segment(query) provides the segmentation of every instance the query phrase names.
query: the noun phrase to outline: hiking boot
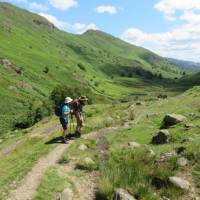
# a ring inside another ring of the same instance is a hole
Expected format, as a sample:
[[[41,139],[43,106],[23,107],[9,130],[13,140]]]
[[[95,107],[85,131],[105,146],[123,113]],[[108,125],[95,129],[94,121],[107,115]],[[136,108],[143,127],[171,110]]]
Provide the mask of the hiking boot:
[[[81,133],[77,131],[77,133],[76,131],[74,135],[76,138],[80,138],[81,137]]]
[[[63,142],[64,144],[68,144],[68,139],[64,138],[63,137]]]

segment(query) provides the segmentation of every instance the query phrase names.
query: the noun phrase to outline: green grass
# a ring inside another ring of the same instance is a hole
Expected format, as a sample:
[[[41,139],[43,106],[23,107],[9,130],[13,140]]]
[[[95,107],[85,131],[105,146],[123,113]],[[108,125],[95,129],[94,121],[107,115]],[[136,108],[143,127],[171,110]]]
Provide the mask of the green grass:
[[[32,199],[36,200],[53,199],[51,200],[56,199],[56,195],[58,198],[58,196],[65,188],[69,188],[73,190],[73,184],[64,174],[60,172],[58,168],[54,167],[50,167],[46,172],[43,177],[38,190],[37,191],[34,198]]]
[[[1,75],[0,82],[0,109],[2,116],[0,119],[0,135],[4,134],[11,129],[15,129],[16,123],[23,122],[30,115],[29,110],[35,111],[40,105],[44,105],[46,114],[48,115],[45,104],[52,90],[59,84],[64,84],[72,87],[79,87],[83,84],[92,91],[93,95],[98,99],[108,98],[115,99],[127,99],[128,96],[138,96],[155,95],[158,93],[168,93],[171,95],[179,93],[186,88],[182,85],[178,86],[177,81],[173,81],[174,77],[181,77],[182,71],[162,58],[145,49],[131,45],[108,34],[98,31],[89,31],[81,35],[75,35],[63,32],[49,25],[46,20],[37,15],[10,5],[6,3],[0,3],[0,37],[1,43],[0,58],[6,58],[23,71],[22,75],[18,75],[12,70],[0,65],[0,71]],[[155,74],[163,74],[163,80],[154,77],[149,79],[146,75],[150,73]],[[35,22],[37,21],[43,22],[40,25]],[[46,68],[48,68],[48,72],[44,73]],[[121,76],[125,73],[125,77]]]
[[[61,133],[55,133],[49,136],[33,136],[29,134],[23,135],[25,134],[17,134],[20,136],[14,136],[10,138],[4,140],[4,142],[0,145],[2,149],[8,147],[16,142],[20,140],[20,142],[13,151],[8,154],[1,157],[0,168],[0,199],[5,198],[5,197],[9,191],[12,183],[15,182],[17,183],[20,180],[29,172],[32,167],[38,160],[42,155],[45,155],[57,145],[55,144],[50,144],[52,145],[44,144],[49,141],[60,134]],[[42,128],[42,124],[40,123],[41,128]],[[48,123],[51,124],[51,122]]]
[[[99,199],[112,199],[113,197],[114,190],[118,188],[123,188],[129,191],[132,195],[137,197],[140,199],[159,199],[163,195],[168,197],[171,199],[175,199],[184,193],[171,185],[168,181],[169,176],[177,175],[179,173],[184,173],[184,169],[177,165],[177,158],[180,156],[176,156],[162,164],[156,164],[155,159],[159,157],[162,152],[170,152],[183,145],[186,149],[184,155],[189,161],[189,166],[192,170],[192,166],[196,164],[193,175],[198,187],[199,184],[199,161],[198,163],[200,149],[199,146],[200,139],[199,130],[199,125],[200,121],[199,116],[199,96],[199,87],[196,87],[179,96],[158,102],[146,102],[144,106],[139,107],[135,107],[134,113],[138,122],[133,126],[127,129],[118,129],[107,136],[107,140],[109,145],[108,155],[108,159],[106,163],[100,166],[101,175],[99,180],[98,193]],[[194,113],[196,117],[187,119],[184,123],[179,124],[169,129],[173,142],[163,145],[152,145],[151,142],[152,136],[156,134],[162,123],[163,116],[168,113],[178,113],[187,116],[191,113]],[[127,144],[131,141],[135,141],[141,144],[146,145],[138,149],[131,149]],[[158,189],[153,183],[155,179],[161,180],[165,186]],[[181,141],[188,137],[195,138],[193,142],[181,144]],[[150,148],[156,153],[155,157],[150,157],[146,151]],[[185,130],[185,124],[193,124],[196,126],[190,130]],[[178,103],[181,99],[185,99],[182,104]],[[147,118],[147,114],[151,114],[155,114]]]

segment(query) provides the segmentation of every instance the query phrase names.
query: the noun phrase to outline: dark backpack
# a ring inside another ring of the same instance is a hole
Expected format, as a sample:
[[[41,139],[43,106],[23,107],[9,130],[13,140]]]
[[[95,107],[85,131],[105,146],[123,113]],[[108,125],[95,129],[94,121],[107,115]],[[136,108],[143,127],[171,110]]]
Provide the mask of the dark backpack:
[[[63,106],[66,104],[63,103],[55,107],[55,115],[58,117],[62,117],[62,112]]]

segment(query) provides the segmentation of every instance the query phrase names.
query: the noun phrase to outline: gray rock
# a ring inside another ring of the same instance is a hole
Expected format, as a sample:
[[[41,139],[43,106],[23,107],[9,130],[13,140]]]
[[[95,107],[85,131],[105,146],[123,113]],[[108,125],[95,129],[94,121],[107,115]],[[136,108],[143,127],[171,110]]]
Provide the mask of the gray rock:
[[[160,130],[157,134],[157,135],[152,138],[152,144],[165,144],[170,142],[170,134],[168,130],[166,129],[162,129],[164,130]]]
[[[155,156],[156,154],[152,149],[148,149],[147,151],[151,157]]]
[[[133,148],[137,148],[141,147],[141,144],[140,144],[136,142],[132,141],[133,142],[129,142],[128,145],[129,147]]]
[[[195,125],[193,124],[185,124],[185,128],[190,129],[195,127]]]
[[[186,166],[188,164],[188,160],[186,158],[182,157],[177,160],[177,164],[182,167]]]
[[[186,191],[188,191],[190,187],[190,183],[187,181],[179,177],[174,177],[176,176],[172,177],[169,177],[169,181],[176,187]]]
[[[68,188],[64,189],[64,190],[61,195],[61,200],[72,200],[73,198],[73,193],[71,189]]]
[[[188,137],[184,139],[181,141],[181,143],[192,142],[195,140],[191,137]]]
[[[79,150],[84,151],[88,148],[85,144],[81,144],[79,147]]]
[[[176,114],[167,114],[164,118],[162,127],[164,128],[168,128],[169,127],[177,124],[182,122],[186,120],[186,117],[182,115]]]
[[[117,189],[114,194],[114,196],[113,200],[136,200],[134,197],[125,190],[123,189]]]
[[[157,160],[157,162],[165,162],[169,160],[171,158],[177,155],[175,151],[171,151],[173,152],[168,152],[160,154],[160,156]]]

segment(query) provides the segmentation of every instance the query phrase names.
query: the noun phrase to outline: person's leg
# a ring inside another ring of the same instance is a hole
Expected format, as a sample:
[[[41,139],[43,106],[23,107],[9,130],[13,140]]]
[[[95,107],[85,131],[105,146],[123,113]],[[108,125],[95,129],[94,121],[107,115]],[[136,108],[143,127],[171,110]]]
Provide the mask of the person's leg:
[[[67,143],[66,137],[68,132],[67,131],[68,126],[68,122],[67,122],[63,119],[60,120],[63,128],[63,139],[64,143]]]

